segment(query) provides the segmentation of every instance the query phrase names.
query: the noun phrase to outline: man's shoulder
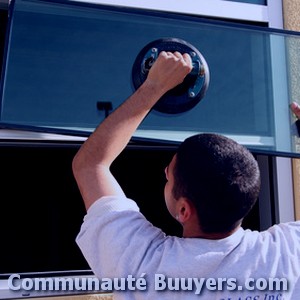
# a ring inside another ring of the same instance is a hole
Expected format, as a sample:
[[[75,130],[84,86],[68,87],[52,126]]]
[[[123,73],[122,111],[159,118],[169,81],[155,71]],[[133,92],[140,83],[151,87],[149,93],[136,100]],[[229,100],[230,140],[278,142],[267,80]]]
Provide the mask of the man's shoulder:
[[[292,244],[300,244],[300,221],[291,221],[293,222],[288,222],[275,224],[265,230],[261,231],[253,231],[249,229],[246,229],[244,235],[243,240],[251,243],[262,244],[266,245],[271,244],[275,246],[284,241],[285,243]]]

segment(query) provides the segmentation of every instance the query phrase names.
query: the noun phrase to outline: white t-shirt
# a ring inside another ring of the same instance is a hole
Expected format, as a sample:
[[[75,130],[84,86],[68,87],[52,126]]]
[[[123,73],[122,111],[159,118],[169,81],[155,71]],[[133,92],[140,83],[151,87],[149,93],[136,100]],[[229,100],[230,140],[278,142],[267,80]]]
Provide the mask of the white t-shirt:
[[[262,232],[240,229],[226,239],[212,240],[197,238],[182,238],[167,236],[158,228],[154,227],[140,212],[135,202],[127,198],[103,197],[92,205],[88,211],[76,240],[82,252],[95,275],[99,278],[100,286],[106,289],[111,285],[115,290],[124,289],[114,292],[114,299],[186,299],[249,300],[300,300],[296,298],[289,298],[300,275],[300,221],[272,226],[269,230]],[[287,293],[282,289],[288,289]]]

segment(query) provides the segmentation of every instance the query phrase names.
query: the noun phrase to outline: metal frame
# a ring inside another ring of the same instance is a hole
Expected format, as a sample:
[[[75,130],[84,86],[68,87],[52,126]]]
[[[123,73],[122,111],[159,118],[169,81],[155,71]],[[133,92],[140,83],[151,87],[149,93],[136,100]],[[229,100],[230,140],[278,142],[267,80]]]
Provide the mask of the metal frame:
[[[184,1],[176,0],[166,0],[162,1],[158,0],[144,0],[143,2],[139,0],[69,0],[76,2],[82,2],[114,5],[118,6],[135,7],[168,12],[173,12],[183,14],[188,14],[200,16],[245,21],[259,22],[266,23],[268,27],[277,28],[283,28],[282,0],[268,0],[267,5],[262,5],[220,0],[188,0]],[[0,0],[0,9],[8,9],[10,0]]]
[[[238,2],[219,0],[188,0],[184,1],[176,0],[166,0],[162,1],[158,0],[150,0],[141,2],[140,0],[72,0],[76,2],[83,2],[114,5],[118,6],[135,7],[146,9],[194,15],[206,17],[210,17],[226,19],[238,20],[268,23],[277,23],[277,17],[278,5],[281,5],[281,0],[275,0],[269,1],[268,5],[261,5]]]

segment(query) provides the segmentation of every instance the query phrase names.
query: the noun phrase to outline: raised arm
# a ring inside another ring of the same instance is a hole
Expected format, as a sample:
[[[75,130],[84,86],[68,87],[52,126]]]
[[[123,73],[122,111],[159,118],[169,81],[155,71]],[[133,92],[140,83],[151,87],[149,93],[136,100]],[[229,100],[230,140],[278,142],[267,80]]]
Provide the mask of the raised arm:
[[[114,195],[124,195],[123,191],[111,173],[110,168],[111,164],[126,146],[136,129],[154,105],[166,92],[182,82],[186,76],[192,69],[192,65],[191,60],[188,54],[161,52],[155,63],[150,70],[146,80],[137,91],[103,121],[96,129],[82,146],[74,158],[73,163],[73,172],[87,209],[97,200],[103,196]]]

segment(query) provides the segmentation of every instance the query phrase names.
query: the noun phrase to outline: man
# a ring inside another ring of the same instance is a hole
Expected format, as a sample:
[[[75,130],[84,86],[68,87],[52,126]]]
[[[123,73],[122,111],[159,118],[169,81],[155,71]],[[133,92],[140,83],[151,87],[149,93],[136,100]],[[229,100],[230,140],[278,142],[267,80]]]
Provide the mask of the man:
[[[250,152],[235,142],[223,136],[212,134],[202,134],[191,137],[184,141],[166,169],[165,201],[171,215],[180,222],[183,228],[183,238],[165,236],[163,232],[149,223],[139,211],[136,203],[127,198],[119,185],[109,170],[111,164],[126,146],[135,130],[164,93],[181,83],[192,68],[191,58],[187,54],[161,52],[141,87],[118,108],[102,122],[77,153],[73,162],[73,171],[86,206],[87,214],[77,239],[78,244],[95,275],[99,278],[127,279],[126,291],[122,291],[117,283],[113,286],[115,299],[204,299],[252,299],[287,299],[300,273],[300,224],[296,222],[274,226],[268,231],[260,233],[242,229],[241,222],[256,201],[260,185],[260,178],[257,164]],[[273,277],[277,280],[278,286],[270,286]]]

